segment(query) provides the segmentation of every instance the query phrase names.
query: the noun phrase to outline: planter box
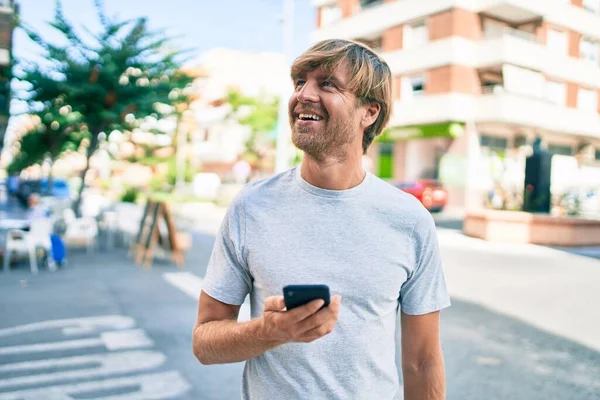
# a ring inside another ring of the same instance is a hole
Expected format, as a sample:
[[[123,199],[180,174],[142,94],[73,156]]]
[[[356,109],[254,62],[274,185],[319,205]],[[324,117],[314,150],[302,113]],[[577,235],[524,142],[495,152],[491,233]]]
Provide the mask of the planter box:
[[[466,212],[463,229],[465,235],[491,241],[514,243],[525,243],[554,246],[595,246],[600,245],[600,220],[561,216],[552,216],[544,214],[535,214],[523,212],[488,210]]]

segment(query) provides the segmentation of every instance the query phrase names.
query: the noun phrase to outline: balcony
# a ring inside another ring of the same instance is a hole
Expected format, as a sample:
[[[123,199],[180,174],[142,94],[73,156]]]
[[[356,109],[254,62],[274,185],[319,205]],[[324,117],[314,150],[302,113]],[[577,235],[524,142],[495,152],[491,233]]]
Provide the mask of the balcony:
[[[456,0],[457,3],[463,3],[472,11],[478,13],[484,13],[500,19],[514,23],[523,23],[543,17],[545,21],[576,31],[593,38],[600,39],[600,16],[585,9],[574,5],[570,1],[562,0]]]
[[[477,58],[476,69],[494,65],[511,64],[542,72],[546,75],[581,84],[594,87],[600,87],[600,69],[596,63],[587,60],[574,58],[567,55],[554,52],[530,33],[507,28],[500,33],[488,36],[477,44],[476,48]]]
[[[389,126],[407,126],[454,121],[476,122],[477,123],[490,122],[529,127],[566,134],[591,136],[600,138],[600,115],[595,112],[569,108],[553,104],[543,99],[529,97],[504,91],[499,88],[487,90],[480,96],[452,93],[440,95],[418,97],[408,101],[398,101],[394,106],[395,112]]]
[[[387,60],[394,74],[406,74],[452,64],[458,64],[479,69],[506,64],[510,64],[537,71],[556,78],[588,86],[600,88],[600,69],[597,64],[587,60],[573,58],[566,55],[558,54],[548,48],[533,35],[528,32],[507,28],[488,35],[480,41],[474,41],[458,37],[454,37],[431,42],[420,48],[384,53],[383,57]]]
[[[527,22],[543,16],[542,9],[530,1],[526,0],[479,0],[478,5],[479,11],[495,18],[515,24]]]
[[[484,13],[514,23],[520,23],[542,18],[546,21],[576,31],[593,38],[600,39],[600,16],[581,7],[576,6],[564,0],[406,0],[383,3],[375,7],[369,7],[348,18],[342,20],[330,26],[317,30],[313,36],[314,41],[332,38],[350,38],[379,34],[389,28],[424,16],[438,13],[456,7],[471,11],[475,13]],[[335,4],[335,0],[313,0],[313,5],[317,6]]]

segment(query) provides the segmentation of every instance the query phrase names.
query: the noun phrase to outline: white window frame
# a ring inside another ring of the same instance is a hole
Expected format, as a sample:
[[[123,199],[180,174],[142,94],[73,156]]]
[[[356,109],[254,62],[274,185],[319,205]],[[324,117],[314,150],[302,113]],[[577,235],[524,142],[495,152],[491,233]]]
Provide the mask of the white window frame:
[[[425,94],[426,86],[426,78],[424,74],[417,74],[403,77],[401,84],[401,100],[409,100],[413,98],[422,96]],[[414,91],[414,83],[420,81],[421,81],[422,90],[418,91]]]
[[[417,48],[423,46],[429,42],[429,31],[427,21],[425,18],[420,20],[414,21],[405,25],[403,32],[403,49],[410,49]]]
[[[337,5],[327,5],[329,6],[324,6],[320,8],[320,21],[321,27],[327,26],[341,19],[342,17],[342,12],[341,8]]]
[[[579,88],[578,91],[577,104],[577,108],[583,110],[589,111],[593,111],[597,112],[598,108],[598,95],[596,90],[583,88]]]
[[[568,36],[566,31],[552,28],[547,28],[547,37],[546,44],[549,49],[558,53],[562,55],[568,55],[568,45],[569,43]],[[551,43],[551,38],[555,34],[554,38],[556,39],[560,36],[560,46]]]
[[[596,14],[600,14],[600,0],[583,0],[583,5],[582,3],[583,8],[587,10]]]
[[[591,61],[597,64],[600,62],[600,44],[595,40],[584,36],[581,39],[579,45],[580,58],[586,60]],[[588,52],[588,47],[589,49],[589,55]]]
[[[557,105],[566,106],[566,102],[567,90],[566,84],[562,82],[558,82],[550,80],[547,80],[545,84],[544,91],[544,95],[545,99],[552,103]],[[558,93],[559,95],[555,97],[553,93]]]

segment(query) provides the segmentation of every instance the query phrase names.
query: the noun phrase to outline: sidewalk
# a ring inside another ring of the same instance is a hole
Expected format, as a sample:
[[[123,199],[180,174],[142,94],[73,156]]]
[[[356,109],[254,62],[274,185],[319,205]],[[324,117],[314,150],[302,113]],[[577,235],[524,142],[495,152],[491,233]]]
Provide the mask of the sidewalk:
[[[600,260],[542,246],[493,243],[464,236],[458,231],[438,229],[440,244],[449,291],[453,297],[478,304],[508,316],[515,317],[543,330],[573,340],[600,352],[600,320],[592,316],[597,315],[596,308],[600,301]]]

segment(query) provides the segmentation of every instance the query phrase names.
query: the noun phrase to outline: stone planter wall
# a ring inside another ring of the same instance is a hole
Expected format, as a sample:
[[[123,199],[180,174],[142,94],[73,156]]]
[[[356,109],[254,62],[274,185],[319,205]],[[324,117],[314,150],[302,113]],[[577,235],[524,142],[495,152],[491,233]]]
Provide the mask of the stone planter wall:
[[[513,243],[526,243],[555,246],[595,246],[600,245],[600,220],[587,219],[572,217],[558,217],[541,214],[534,214],[522,212],[486,210],[468,212],[465,216],[463,231],[466,235],[490,241]]]

